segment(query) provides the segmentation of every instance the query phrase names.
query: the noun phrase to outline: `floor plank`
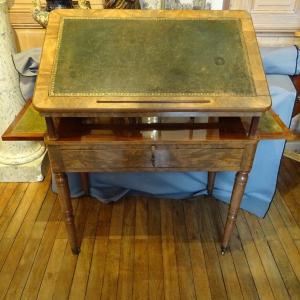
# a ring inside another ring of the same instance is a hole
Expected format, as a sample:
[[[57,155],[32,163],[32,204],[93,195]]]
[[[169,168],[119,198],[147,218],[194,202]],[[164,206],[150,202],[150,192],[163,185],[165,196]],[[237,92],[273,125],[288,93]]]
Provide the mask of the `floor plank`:
[[[29,184],[25,183],[21,184],[20,184],[15,188],[13,193],[10,198],[8,203],[5,205],[3,205],[3,210],[1,215],[0,216],[0,241],[3,236],[13,217],[27,189]]]
[[[181,299],[195,299],[196,297],[195,291],[193,274],[191,271],[192,269],[190,255],[186,227],[184,217],[184,209],[181,200],[173,202],[173,219],[174,237],[175,243],[176,259],[178,274],[179,286]]]
[[[6,207],[7,204],[11,198],[11,197],[16,189],[20,184],[16,183],[6,183],[8,184],[1,183],[1,188],[0,193],[1,191],[0,204],[0,216],[1,216]]]
[[[30,260],[29,263],[26,256],[24,259],[23,253],[24,255],[24,251],[29,251],[33,252],[34,257],[38,246],[39,242],[43,234],[44,228],[46,224],[42,224],[35,222],[36,218],[43,203],[45,199],[46,194],[49,189],[49,181],[45,180],[45,183],[43,184],[39,194],[37,196],[35,193],[34,201],[31,201],[30,205],[27,211],[28,211],[24,217],[24,221],[21,226],[14,239],[12,239],[13,233],[16,233],[15,227],[9,227],[11,230],[11,232],[6,231],[4,238],[8,238],[11,242],[11,247],[8,247],[9,251],[8,253],[1,253],[2,260],[3,262],[0,273],[1,280],[0,281],[0,295],[5,295],[13,277],[16,270],[21,263],[25,264],[24,260],[30,264]],[[21,259],[23,255],[23,259],[23,262]],[[28,246],[26,250],[26,245]],[[16,226],[19,227],[19,224]],[[29,241],[27,245],[28,239]]]
[[[277,232],[280,241],[283,246],[284,249],[287,254],[292,267],[299,281],[300,279],[300,254],[296,245],[292,238],[281,217],[279,213],[276,209],[275,206],[271,206],[270,211],[270,218],[274,227]]]
[[[95,240],[91,237],[95,236],[96,231],[97,227],[98,213],[99,210],[95,200],[91,199],[87,199],[88,203],[88,212],[84,230],[83,237],[81,244],[81,251],[77,261],[76,267],[72,281],[71,291],[70,292],[69,299],[84,299],[86,292],[87,285],[91,263],[94,245]]]
[[[107,255],[109,234],[110,229],[110,225],[112,213],[112,205],[107,205],[99,203],[99,210],[98,225],[96,230],[96,234],[91,265],[86,294],[85,299],[98,299],[101,297],[101,293],[103,284],[105,267]]]
[[[178,278],[178,274],[176,258],[176,254],[174,238],[173,230],[172,209],[172,203],[168,200],[164,200],[160,200],[161,220],[162,249],[163,264],[164,272],[164,296],[166,300],[180,299],[180,294]]]
[[[199,199],[194,199],[189,201],[184,201],[185,220],[187,231],[187,235],[190,255],[194,280],[195,290],[197,299],[211,299],[211,293],[209,285],[209,281],[207,272],[205,259],[202,244],[200,230],[198,225],[198,221],[196,212],[197,206],[196,201]]]
[[[220,241],[226,219],[228,205],[209,197],[198,197],[186,200],[172,200],[133,196],[127,197],[115,203],[105,204],[87,197],[72,200],[79,239],[81,243],[81,252],[78,257],[71,252],[57,197],[50,189],[50,175],[42,183],[0,183],[0,299],[166,299],[298,299],[300,293],[300,164],[284,158],[279,175],[277,193],[266,217],[262,219],[241,211],[230,244],[230,249],[224,256],[220,256]]]
[[[148,278],[149,272],[148,242],[148,203],[147,199],[143,198],[138,198],[136,202],[136,209],[135,228],[134,251],[134,259],[133,292],[133,299],[148,299],[149,282]]]
[[[148,202],[148,248],[149,270],[149,299],[156,299],[154,300],[164,299],[164,274],[163,263],[162,250],[161,227],[161,220],[160,203],[159,199],[149,199]]]
[[[110,226],[109,237],[107,249],[106,261],[105,266],[103,284],[101,294],[101,299],[117,299],[117,292],[119,272],[120,263],[121,245],[121,241],[123,229],[124,205],[124,200],[122,200],[116,203],[115,203],[112,210],[112,214]]]
[[[63,263],[60,268],[57,280],[55,284],[53,299],[69,299],[69,297],[73,281],[75,271],[78,260],[78,256],[73,254],[71,250],[69,245],[67,245],[64,255],[63,259]],[[89,209],[89,203],[88,199],[84,197],[78,201],[78,207],[75,213],[75,221],[77,232],[77,236],[79,241],[83,241],[83,234],[85,227],[87,216]]]
[[[198,222],[201,234],[201,238],[203,246],[206,265],[211,293],[213,299],[227,299],[227,295],[221,267],[218,255],[218,252],[220,252],[220,247],[216,247],[215,239],[210,229],[211,229],[210,217],[205,213],[206,209],[206,203],[208,199],[204,197],[203,201],[198,201],[198,207],[197,211],[198,215]]]
[[[248,262],[257,291],[261,299],[275,299],[270,285],[267,277],[261,260],[257,249],[254,241],[251,234],[247,223],[242,213],[238,215],[237,222],[237,227],[238,231],[244,251]]]
[[[21,252],[21,246],[25,247],[28,238],[30,234],[32,228],[34,224],[34,221],[37,216],[47,191],[49,188],[49,178],[46,178],[43,183],[34,183],[29,186],[24,195],[11,221],[3,234],[1,241],[4,247],[0,247],[0,270],[2,269],[6,259],[11,249],[15,251],[16,249]]]
[[[134,238],[135,230],[136,198],[131,198],[125,200],[124,207],[123,232],[121,249],[120,260],[119,274],[117,295],[117,299],[132,299],[133,295],[133,288],[134,266],[135,244]]]
[[[297,299],[298,296],[299,298],[300,292],[300,282],[297,278],[290,263],[286,254],[279,240],[273,240],[268,242],[273,255],[286,287],[288,293],[290,298],[293,299]]]
[[[247,222],[255,244],[259,254],[268,279],[270,285],[274,295],[276,295],[276,299],[280,299],[284,300],[289,298],[289,295],[286,289],[280,273],[277,266],[266,238],[260,225],[258,219],[248,213],[244,213],[245,218]]]
[[[235,267],[238,277],[242,293],[245,299],[259,299],[259,296],[251,272],[243,246],[241,242],[241,239],[237,230],[235,229],[232,236],[230,243],[231,253]],[[218,204],[219,210],[223,225],[224,227],[227,218],[227,214],[228,206],[223,203],[219,202]]]
[[[232,258],[231,251],[228,251],[227,255],[222,256],[220,249],[220,242],[222,238],[224,227],[219,213],[218,212],[218,208],[215,199],[209,198],[210,202],[205,201],[205,213],[209,216],[212,235],[214,239],[221,268],[226,289],[227,297],[231,299],[242,299],[243,297],[235,266]]]
[[[29,239],[20,261],[15,272],[9,287],[6,298],[10,299],[16,299],[20,298],[30,272],[41,242],[44,233],[50,216],[54,205],[54,201],[57,197],[49,189],[45,200],[38,215]]]
[[[49,258],[51,254],[53,246],[56,240],[59,240],[58,237],[59,228],[64,226],[61,216],[60,208],[58,199],[56,198],[52,212],[39,248],[33,265],[24,289],[22,294],[22,298],[26,299],[35,298],[38,294],[41,283],[41,280],[43,277],[48,264]]]
[[[53,294],[56,280],[62,263],[63,263],[63,259],[64,253],[66,249],[67,244],[67,240],[61,239],[57,239],[54,243],[50,257],[44,274],[38,294],[37,298],[41,300],[44,299],[52,299]]]

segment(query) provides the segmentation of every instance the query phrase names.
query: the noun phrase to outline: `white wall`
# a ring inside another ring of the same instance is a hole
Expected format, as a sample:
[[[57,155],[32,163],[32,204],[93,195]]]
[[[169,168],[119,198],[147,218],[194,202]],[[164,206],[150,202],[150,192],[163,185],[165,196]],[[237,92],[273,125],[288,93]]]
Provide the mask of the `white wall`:
[[[294,32],[300,30],[300,0],[230,0],[230,9],[243,9],[249,11],[252,16],[254,24],[260,44],[269,45],[279,45],[294,44],[296,41],[294,37]]]
[[[210,0],[206,1],[211,3],[211,9],[216,10],[221,10],[223,7],[223,0]]]

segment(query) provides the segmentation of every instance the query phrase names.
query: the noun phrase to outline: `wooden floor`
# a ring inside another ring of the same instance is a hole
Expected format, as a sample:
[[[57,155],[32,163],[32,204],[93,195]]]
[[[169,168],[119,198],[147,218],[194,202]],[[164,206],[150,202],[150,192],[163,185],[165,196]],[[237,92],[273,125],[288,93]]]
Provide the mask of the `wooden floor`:
[[[61,217],[57,196],[51,192],[49,175],[43,183],[0,184],[0,298],[9,299],[128,299],[265,299],[300,299],[300,164],[284,158],[280,173],[277,194],[268,214],[263,220],[241,211],[237,224],[237,229],[231,241],[231,250],[225,256],[221,256],[219,243],[225,220],[227,206],[211,198],[201,197],[192,200],[180,201],[161,200],[137,197],[124,199],[114,204],[105,205],[88,198],[73,200],[76,216],[76,221],[82,242],[80,256],[74,256],[70,251]]]

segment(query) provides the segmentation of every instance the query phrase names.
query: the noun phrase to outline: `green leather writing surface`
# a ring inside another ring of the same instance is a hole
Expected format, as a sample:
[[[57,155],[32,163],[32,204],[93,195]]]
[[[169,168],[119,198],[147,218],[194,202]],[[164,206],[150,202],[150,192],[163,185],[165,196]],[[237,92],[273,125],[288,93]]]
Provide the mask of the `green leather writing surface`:
[[[248,65],[247,55],[241,31],[241,25],[239,20],[223,19],[144,19],[78,19],[66,18],[61,25],[58,44],[59,48],[52,74],[52,85],[50,89],[50,95],[55,96],[69,95],[96,96],[123,96],[197,95],[228,95],[255,96],[255,91]]]
[[[29,132],[34,133],[38,133],[42,132],[42,133],[46,132],[46,128],[45,119],[30,105],[24,114],[14,128],[12,134],[26,133]]]
[[[283,130],[280,126],[276,121],[272,115],[268,112],[265,112],[260,119],[259,126],[259,132],[262,133],[269,133],[267,134],[275,133],[279,133],[283,131]]]

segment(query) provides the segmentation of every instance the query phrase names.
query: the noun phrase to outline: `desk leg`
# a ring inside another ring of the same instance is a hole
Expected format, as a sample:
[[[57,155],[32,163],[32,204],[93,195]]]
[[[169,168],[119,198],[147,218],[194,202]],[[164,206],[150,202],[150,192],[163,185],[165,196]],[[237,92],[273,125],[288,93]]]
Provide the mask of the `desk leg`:
[[[76,232],[74,220],[73,210],[71,201],[70,196],[69,188],[66,174],[64,173],[54,173],[55,177],[57,188],[60,204],[63,214],[66,227],[68,235],[69,242],[71,246],[72,252],[75,254],[79,254],[80,250],[80,248],[77,243]]]
[[[82,172],[80,173],[82,185],[86,196],[90,195],[89,194],[89,177],[88,173],[84,173]]]
[[[222,255],[224,255],[228,247],[228,244],[236,222],[237,215],[244,192],[247,183],[248,177],[248,173],[250,172],[241,171],[237,173],[235,181],[231,198],[230,205],[227,217],[223,239],[222,245],[221,247]]]
[[[208,195],[211,196],[213,191],[214,185],[216,174],[216,172],[208,172],[208,183],[207,185]]]

